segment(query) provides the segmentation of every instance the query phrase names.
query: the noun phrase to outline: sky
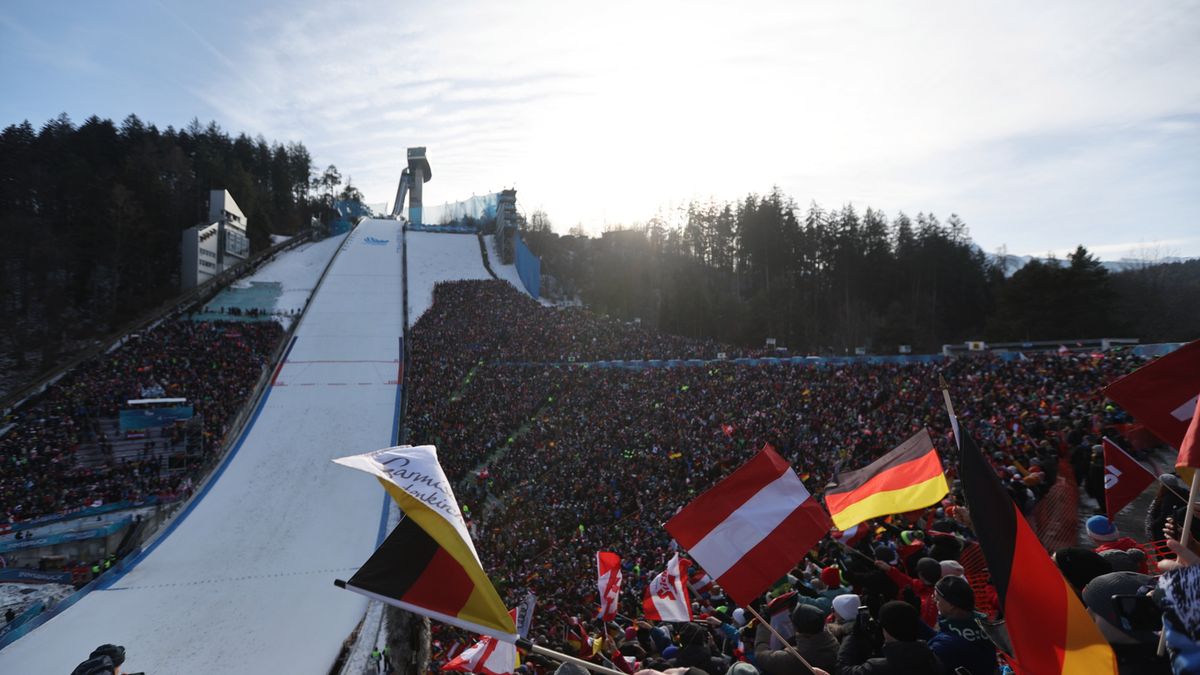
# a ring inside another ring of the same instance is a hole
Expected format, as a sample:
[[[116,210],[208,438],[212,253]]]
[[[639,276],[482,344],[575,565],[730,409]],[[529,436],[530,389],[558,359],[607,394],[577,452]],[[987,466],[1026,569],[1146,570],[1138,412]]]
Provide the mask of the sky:
[[[559,232],[581,223],[591,233],[661,217],[672,223],[688,200],[732,201],[777,186],[799,204],[939,215],[959,214],[982,249],[1020,255],[1063,254],[1081,243],[1104,259],[1200,255],[1200,2],[765,2],[459,2],[265,0],[260,2],[137,0],[114,2],[7,0],[0,11],[0,127],[27,119],[37,127],[63,111],[78,123],[93,114],[118,121],[131,113],[162,128],[212,119],[228,132],[306,144],[319,170],[332,163],[373,202],[391,202],[408,146],[426,146],[434,178],[424,187],[427,206],[516,186],[522,211],[544,210]]]

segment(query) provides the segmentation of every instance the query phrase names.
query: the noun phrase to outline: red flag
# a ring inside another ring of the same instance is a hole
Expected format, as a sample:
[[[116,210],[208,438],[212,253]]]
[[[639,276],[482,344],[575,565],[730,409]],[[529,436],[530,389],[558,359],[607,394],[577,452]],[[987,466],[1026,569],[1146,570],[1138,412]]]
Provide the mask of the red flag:
[[[1200,405],[1196,405],[1197,399],[1192,398],[1193,412],[1191,422],[1179,447],[1179,454],[1176,461],[1176,469],[1185,468],[1200,468]]]
[[[485,635],[471,647],[461,652],[442,667],[442,671],[458,671],[476,673],[484,675],[505,675],[513,672],[517,664],[517,650],[514,644],[498,640],[494,637]],[[510,611],[510,617],[516,622],[516,609]]]
[[[1157,477],[1108,438],[1103,438],[1105,478],[1104,484],[1107,516],[1111,519],[1122,509],[1137,497],[1151,484],[1157,481]]]
[[[1176,449],[1182,449],[1183,441],[1193,417],[1200,388],[1200,340],[1192,342],[1120,379],[1104,389],[1104,393],[1141,422],[1156,436]],[[1194,456],[1190,461],[1181,462],[1180,466],[1200,467],[1200,456]]]
[[[666,523],[666,529],[716,581],[738,605],[747,605],[790,570],[830,529],[832,522],[818,501],[812,497],[788,463],[768,446],[715,486],[699,496]]]
[[[610,552],[598,552],[597,557],[600,609],[597,618],[607,622],[614,619],[617,613],[620,588],[622,576],[620,565],[620,558],[617,554]]]
[[[686,585],[687,571],[690,564],[689,560],[681,558],[676,552],[667,565],[666,569],[654,578],[644,591],[643,609],[647,619],[659,621],[687,622],[692,620],[691,608]]]

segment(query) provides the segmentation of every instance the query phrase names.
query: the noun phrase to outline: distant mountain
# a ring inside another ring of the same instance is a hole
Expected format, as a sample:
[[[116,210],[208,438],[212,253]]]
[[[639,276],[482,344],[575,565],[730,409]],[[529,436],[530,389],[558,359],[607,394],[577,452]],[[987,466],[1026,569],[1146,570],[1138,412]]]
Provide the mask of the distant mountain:
[[[1117,260],[1104,260],[1100,263],[1111,273],[1117,273],[1162,264],[1186,262],[1189,258],[1171,256],[1152,260],[1143,260],[1125,257]],[[994,264],[999,263],[1004,271],[1005,277],[1010,277],[1017,271],[1034,259],[1045,261],[1049,260],[1049,257],[985,254],[989,262]],[[1060,263],[1064,258],[1059,258]]]

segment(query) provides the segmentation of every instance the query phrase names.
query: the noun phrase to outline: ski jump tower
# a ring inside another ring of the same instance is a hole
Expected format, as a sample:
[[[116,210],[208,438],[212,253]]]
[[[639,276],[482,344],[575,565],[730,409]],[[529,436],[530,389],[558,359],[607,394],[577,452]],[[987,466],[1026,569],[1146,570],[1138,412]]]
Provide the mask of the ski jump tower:
[[[393,217],[402,216],[406,196],[409,202],[409,223],[418,226],[422,224],[422,193],[423,183],[429,181],[432,175],[429,163],[425,155],[426,147],[412,147],[407,149],[407,166],[402,172],[392,212]]]

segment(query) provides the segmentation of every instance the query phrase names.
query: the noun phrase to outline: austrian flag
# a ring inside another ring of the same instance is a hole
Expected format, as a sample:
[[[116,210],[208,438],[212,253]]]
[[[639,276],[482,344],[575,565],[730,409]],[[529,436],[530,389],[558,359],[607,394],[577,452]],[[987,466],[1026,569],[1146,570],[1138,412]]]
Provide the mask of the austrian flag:
[[[600,610],[597,618],[607,622],[615,619],[618,609],[618,602],[622,577],[619,556],[611,552],[598,552],[597,557]]]
[[[818,501],[812,497],[789,464],[770,447],[765,448],[726,478],[691,502],[665,524],[666,529],[739,605],[748,605],[776,581],[782,577],[830,530],[832,522]]]
[[[692,618],[690,602],[685,581],[690,560],[681,559],[677,552],[668,563],[666,569],[652,580],[644,592],[643,609],[647,619],[657,621],[680,622],[690,622]]]

